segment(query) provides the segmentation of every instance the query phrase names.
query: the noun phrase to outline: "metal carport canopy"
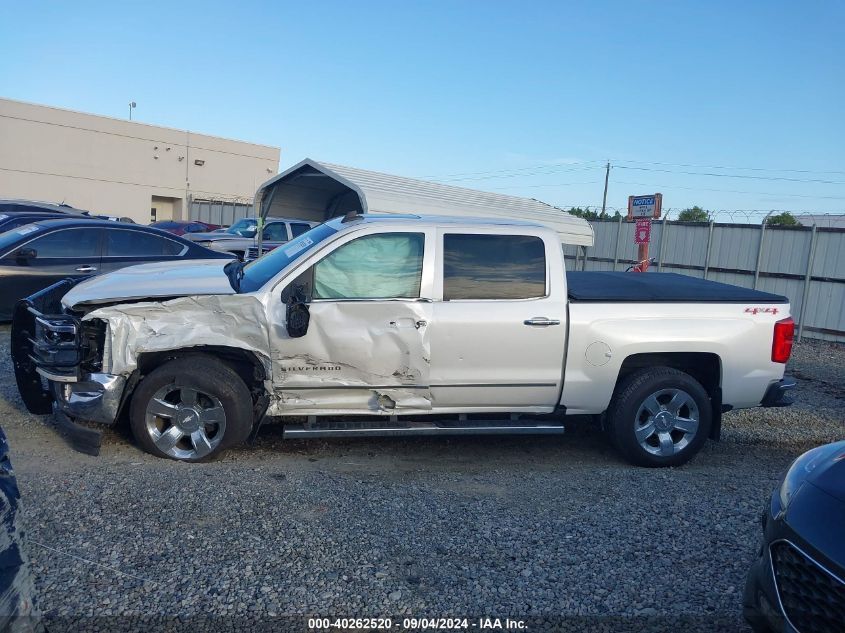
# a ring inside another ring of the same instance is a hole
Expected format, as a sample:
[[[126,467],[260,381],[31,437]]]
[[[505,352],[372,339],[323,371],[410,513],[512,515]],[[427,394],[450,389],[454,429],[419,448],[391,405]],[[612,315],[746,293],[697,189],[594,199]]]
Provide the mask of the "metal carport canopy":
[[[323,221],[349,212],[436,215],[497,219],[506,218],[537,222],[556,230],[562,243],[589,246],[593,245],[593,230],[589,223],[558,208],[533,199],[481,191],[305,159],[262,184],[256,193],[255,206],[262,217],[279,217]]]

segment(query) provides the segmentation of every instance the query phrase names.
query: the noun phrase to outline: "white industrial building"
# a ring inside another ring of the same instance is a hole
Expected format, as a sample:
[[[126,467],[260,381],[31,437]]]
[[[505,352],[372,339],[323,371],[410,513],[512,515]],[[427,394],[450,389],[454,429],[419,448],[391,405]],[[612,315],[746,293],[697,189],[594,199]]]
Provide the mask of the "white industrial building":
[[[154,220],[190,218],[190,206],[200,200],[233,205],[251,205],[256,188],[278,171],[280,148],[273,147],[158,126],[0,98],[0,199],[28,199],[66,204],[100,214],[129,217],[138,222],[147,223]]]

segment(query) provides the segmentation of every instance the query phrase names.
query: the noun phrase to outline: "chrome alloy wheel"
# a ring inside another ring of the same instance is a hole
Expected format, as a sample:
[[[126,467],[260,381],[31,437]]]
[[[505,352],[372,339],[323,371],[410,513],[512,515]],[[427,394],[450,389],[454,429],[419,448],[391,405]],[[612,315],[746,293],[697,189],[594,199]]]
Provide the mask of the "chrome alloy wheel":
[[[164,453],[174,458],[191,460],[200,459],[214,450],[220,443],[224,437],[226,425],[226,416],[222,403],[217,397],[197,391],[193,388],[171,384],[163,387],[156,392],[147,405],[145,415],[146,429],[155,446]]]
[[[661,389],[647,397],[639,407],[635,420],[635,435],[642,448],[653,455],[670,456],[682,451],[694,438],[698,430],[700,418],[698,406],[690,394],[678,388]]]

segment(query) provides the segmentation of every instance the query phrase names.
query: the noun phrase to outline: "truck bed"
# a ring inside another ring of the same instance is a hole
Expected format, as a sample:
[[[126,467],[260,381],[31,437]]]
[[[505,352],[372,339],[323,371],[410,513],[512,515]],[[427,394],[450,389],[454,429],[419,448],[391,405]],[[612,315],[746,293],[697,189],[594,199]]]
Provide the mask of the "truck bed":
[[[784,296],[674,273],[647,273],[643,274],[619,272],[567,272],[569,301],[576,303],[607,302],[722,303],[767,303],[786,304],[789,300]]]

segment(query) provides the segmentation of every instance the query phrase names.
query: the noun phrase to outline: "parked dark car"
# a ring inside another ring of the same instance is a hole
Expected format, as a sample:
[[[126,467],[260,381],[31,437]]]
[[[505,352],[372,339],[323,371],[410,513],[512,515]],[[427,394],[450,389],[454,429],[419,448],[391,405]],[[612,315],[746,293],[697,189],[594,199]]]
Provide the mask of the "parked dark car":
[[[799,456],[790,466],[762,516],[763,536],[758,555],[748,575],[743,601],[745,617],[756,631],[775,631],[832,633],[845,631],[845,440],[813,449]]]
[[[89,219],[89,216],[79,213],[70,213],[58,215],[52,212],[46,212],[27,211],[8,214],[0,213],[0,233],[35,222],[43,220],[50,220],[60,218],[72,218]]]
[[[15,302],[64,278],[104,273],[135,264],[183,259],[232,259],[231,255],[212,251],[182,238],[150,227],[90,219],[58,219],[35,222],[0,234],[0,320],[10,320]]]
[[[5,199],[0,199],[0,214],[11,214],[33,212],[52,214],[69,215],[88,215],[88,212],[65,204],[55,204],[46,202],[27,200]]]
[[[152,227],[172,233],[176,235],[182,235],[194,233],[202,233],[214,231],[220,228],[220,225],[211,224],[197,221],[182,221],[166,220],[150,224]]]

